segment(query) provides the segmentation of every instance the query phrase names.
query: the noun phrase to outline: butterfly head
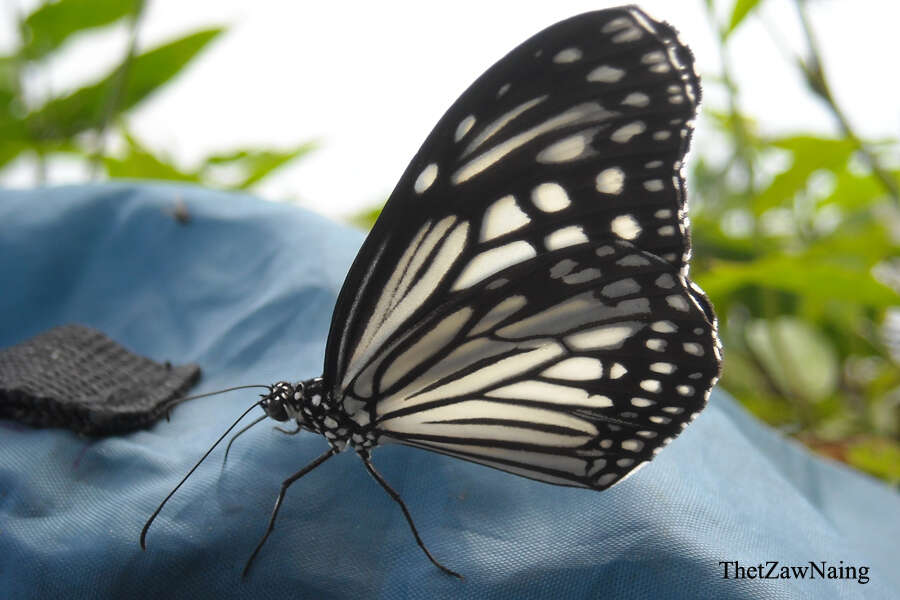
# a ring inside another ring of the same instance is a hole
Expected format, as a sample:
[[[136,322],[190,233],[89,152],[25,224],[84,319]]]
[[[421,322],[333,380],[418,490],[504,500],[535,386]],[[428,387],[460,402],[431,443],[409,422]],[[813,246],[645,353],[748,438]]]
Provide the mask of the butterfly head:
[[[324,386],[321,378],[317,378],[294,383],[281,381],[271,385],[267,394],[263,395],[260,404],[267,416],[277,421],[294,421],[303,428],[318,432],[322,432],[329,428],[326,419],[329,415],[333,419],[337,416],[324,391]]]
[[[304,387],[302,383],[293,384],[283,381],[271,385],[267,394],[263,395],[260,405],[268,417],[281,422],[290,420],[299,414],[303,399]]]

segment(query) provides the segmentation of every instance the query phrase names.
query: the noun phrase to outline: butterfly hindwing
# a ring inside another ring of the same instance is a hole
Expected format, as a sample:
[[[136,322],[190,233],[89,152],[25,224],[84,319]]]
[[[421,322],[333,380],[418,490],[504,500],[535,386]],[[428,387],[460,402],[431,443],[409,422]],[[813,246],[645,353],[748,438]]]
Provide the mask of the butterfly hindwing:
[[[690,246],[682,169],[700,92],[690,53],[669,26],[653,20],[634,7],[584,14],[548,28],[516,48],[479,78],[445,114],[403,175],[348,274],[334,314],[327,350],[324,377],[350,417],[369,430],[369,435],[450,454],[545,481],[603,489],[648,460],[702,408],[720,367],[714,317],[706,299],[686,277]]]
[[[622,240],[604,245],[580,244],[541,256],[489,277],[483,286],[448,297],[446,302],[363,361],[363,366],[345,383],[345,407],[371,426],[377,434],[389,440],[450,454],[544,481],[604,489],[647,460],[686,425],[705,404],[709,383],[717,374],[715,333],[693,293],[671,264]]]

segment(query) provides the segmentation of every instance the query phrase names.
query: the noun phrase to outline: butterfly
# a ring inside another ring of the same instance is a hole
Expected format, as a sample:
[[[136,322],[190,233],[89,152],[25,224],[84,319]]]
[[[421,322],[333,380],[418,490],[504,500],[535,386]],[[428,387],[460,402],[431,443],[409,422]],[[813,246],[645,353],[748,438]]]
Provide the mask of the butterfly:
[[[407,507],[371,463],[373,449],[391,442],[444,454],[550,484],[604,490],[636,472],[678,435],[703,409],[720,372],[721,351],[713,308],[701,289],[688,278],[691,249],[683,169],[701,92],[691,53],[670,26],[631,6],[581,14],[545,29],[510,52],[470,86],[440,120],[406,170],[352,264],[334,309],[321,378],[273,384],[258,403],[267,417],[325,436],[329,450],[283,482],[265,534],[246,564],[245,575],[272,530],[288,486],[346,448],[357,452],[367,470],[399,505],[419,546],[436,567],[459,576],[432,557],[419,535]],[[162,504],[141,532],[142,547],[149,526]]]

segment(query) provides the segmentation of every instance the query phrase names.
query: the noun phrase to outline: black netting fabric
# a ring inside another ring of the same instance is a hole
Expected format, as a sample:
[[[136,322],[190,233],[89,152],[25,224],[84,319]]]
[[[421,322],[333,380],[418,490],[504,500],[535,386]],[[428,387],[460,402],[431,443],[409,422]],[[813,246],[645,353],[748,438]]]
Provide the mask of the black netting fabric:
[[[178,366],[158,363],[129,351],[99,331],[82,325],[71,324],[54,328],[6,349],[0,350],[0,417],[37,427],[59,427],[90,435],[109,435],[146,427],[165,415],[167,411],[181,400],[184,394],[200,377],[200,368],[192,364]]]

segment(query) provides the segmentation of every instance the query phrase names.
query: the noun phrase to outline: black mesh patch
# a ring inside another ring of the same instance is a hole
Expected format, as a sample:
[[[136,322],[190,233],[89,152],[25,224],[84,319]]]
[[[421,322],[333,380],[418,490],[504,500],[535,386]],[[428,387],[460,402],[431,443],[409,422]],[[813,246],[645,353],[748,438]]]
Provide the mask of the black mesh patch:
[[[67,428],[82,434],[105,435],[127,432],[148,426],[166,414],[169,409],[180,401],[187,390],[200,378],[200,368],[194,364],[173,367],[170,363],[160,364],[131,352],[98,331],[81,325],[67,325],[54,328],[9,348],[0,350],[0,418],[11,419],[31,426]]]

